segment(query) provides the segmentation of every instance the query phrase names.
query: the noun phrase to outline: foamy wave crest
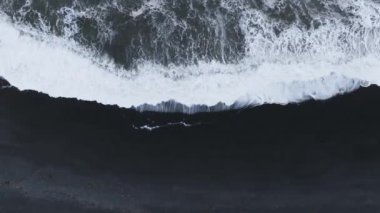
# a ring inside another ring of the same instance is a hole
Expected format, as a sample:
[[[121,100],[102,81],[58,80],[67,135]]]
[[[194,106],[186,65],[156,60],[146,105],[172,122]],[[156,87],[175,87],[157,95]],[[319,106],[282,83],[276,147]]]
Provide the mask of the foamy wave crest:
[[[323,2],[325,10],[308,9],[307,13],[311,20],[306,26],[295,23],[286,23],[267,14],[269,10],[283,5],[269,0],[264,9],[259,9],[248,6],[239,1],[222,1],[222,7],[226,9],[233,8],[239,15],[239,27],[244,38],[244,56],[240,59],[229,62],[223,59],[225,49],[223,43],[219,43],[220,56],[210,60],[199,60],[195,63],[161,63],[143,58],[130,67],[117,64],[113,58],[86,47],[72,37],[72,32],[79,29],[68,20],[65,36],[58,35],[50,31],[48,25],[42,24],[37,27],[9,18],[6,14],[0,14],[0,74],[15,86],[21,89],[31,89],[43,92],[55,97],[72,97],[84,100],[91,100],[106,104],[116,104],[122,107],[135,107],[140,110],[194,113],[204,111],[213,111],[261,105],[266,103],[275,104],[285,104],[299,102],[311,99],[322,100],[372,84],[380,85],[380,4],[370,1],[352,1],[348,4],[342,1],[334,1],[334,7],[339,6],[338,12],[334,13],[327,11],[331,3]],[[134,18],[161,7],[160,1],[155,1],[130,12]],[[215,15],[217,35],[223,42],[223,37],[229,33],[223,29],[223,19]],[[106,37],[116,33],[109,31]],[[343,18],[343,13],[350,14]]]

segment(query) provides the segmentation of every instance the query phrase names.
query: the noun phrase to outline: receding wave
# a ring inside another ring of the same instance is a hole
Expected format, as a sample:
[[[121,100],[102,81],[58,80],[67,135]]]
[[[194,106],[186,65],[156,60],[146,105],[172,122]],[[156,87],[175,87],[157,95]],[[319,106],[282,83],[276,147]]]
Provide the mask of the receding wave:
[[[266,103],[286,104],[311,99],[327,99],[337,94],[345,93],[370,84],[380,85],[380,3],[374,0],[361,1],[319,0],[248,1],[240,0],[193,0],[173,1],[165,0],[135,1],[86,1],[66,0],[59,3],[45,0],[8,0],[0,2],[0,74],[19,89],[31,89],[44,92],[54,97],[73,97],[85,100],[93,100],[105,104],[116,104],[122,107],[136,107],[140,110],[195,113],[200,111],[221,110],[260,105]]]

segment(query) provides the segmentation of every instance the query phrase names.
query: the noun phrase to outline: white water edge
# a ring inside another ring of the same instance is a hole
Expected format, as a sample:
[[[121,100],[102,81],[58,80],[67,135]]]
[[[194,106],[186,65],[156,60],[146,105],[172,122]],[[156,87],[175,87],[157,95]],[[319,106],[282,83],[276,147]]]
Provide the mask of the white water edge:
[[[377,26],[378,22],[371,22],[371,26],[364,27],[369,31],[368,37],[353,37],[353,42],[358,42],[358,49],[343,50],[335,46],[334,35],[349,30],[337,25],[323,27],[315,31],[313,35],[307,34],[307,39],[314,39],[317,43],[310,48],[314,51],[298,54],[282,52],[275,55],[276,42],[280,43],[287,39],[294,41],[305,36],[303,32],[298,32],[296,28],[288,30],[286,36],[268,45],[265,37],[259,39],[257,34],[251,39],[248,26],[251,21],[266,22],[257,18],[255,12],[246,13],[245,19],[241,21],[241,28],[245,27],[247,44],[247,56],[237,64],[226,64],[219,62],[201,62],[197,65],[185,66],[164,66],[146,61],[139,64],[138,68],[133,70],[124,70],[105,57],[100,58],[87,49],[69,39],[57,37],[22,25],[13,23],[4,15],[0,15],[0,74],[12,84],[22,90],[30,89],[46,93],[53,97],[64,97],[95,101],[104,104],[114,104],[126,108],[148,104],[155,105],[165,101],[173,100],[186,106],[203,105],[211,106],[221,103],[243,107],[251,105],[272,104],[285,104],[304,101],[309,99],[324,100],[336,95],[352,91],[362,86],[380,85],[380,58],[379,51],[380,39]]]

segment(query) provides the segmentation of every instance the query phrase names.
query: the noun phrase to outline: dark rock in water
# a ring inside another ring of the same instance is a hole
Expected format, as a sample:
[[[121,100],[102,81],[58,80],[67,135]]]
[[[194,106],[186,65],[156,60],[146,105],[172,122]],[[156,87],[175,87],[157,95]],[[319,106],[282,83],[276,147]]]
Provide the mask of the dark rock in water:
[[[9,82],[7,80],[0,76],[0,88],[4,87],[11,86]]]

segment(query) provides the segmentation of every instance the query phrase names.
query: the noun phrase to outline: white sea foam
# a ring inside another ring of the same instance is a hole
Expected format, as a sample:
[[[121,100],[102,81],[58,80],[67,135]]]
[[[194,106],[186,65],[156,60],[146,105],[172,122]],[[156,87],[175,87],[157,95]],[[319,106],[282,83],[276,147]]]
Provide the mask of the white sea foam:
[[[380,30],[380,17],[372,5],[359,5],[356,11],[359,24],[348,27],[336,20],[311,31],[303,31],[294,25],[284,29],[280,37],[274,35],[272,29],[277,23],[270,21],[262,14],[254,10],[244,10],[240,27],[244,30],[247,46],[246,57],[238,63],[228,64],[217,62],[201,62],[197,65],[185,66],[165,66],[152,63],[148,61],[141,62],[135,70],[124,70],[106,58],[98,58],[89,50],[66,38],[61,38],[17,24],[11,23],[5,15],[0,15],[0,74],[12,84],[21,89],[31,89],[43,92],[55,97],[72,97],[85,100],[93,100],[105,104],[116,104],[122,107],[129,107],[150,104],[154,105],[164,101],[173,100],[188,106],[197,105],[206,105],[211,106],[221,102],[227,105],[243,106],[270,103],[284,104],[303,101],[309,99],[327,99],[337,94],[349,92],[359,87],[374,84],[380,85]],[[259,29],[251,26],[261,26]],[[343,34],[345,42],[341,41]]]

